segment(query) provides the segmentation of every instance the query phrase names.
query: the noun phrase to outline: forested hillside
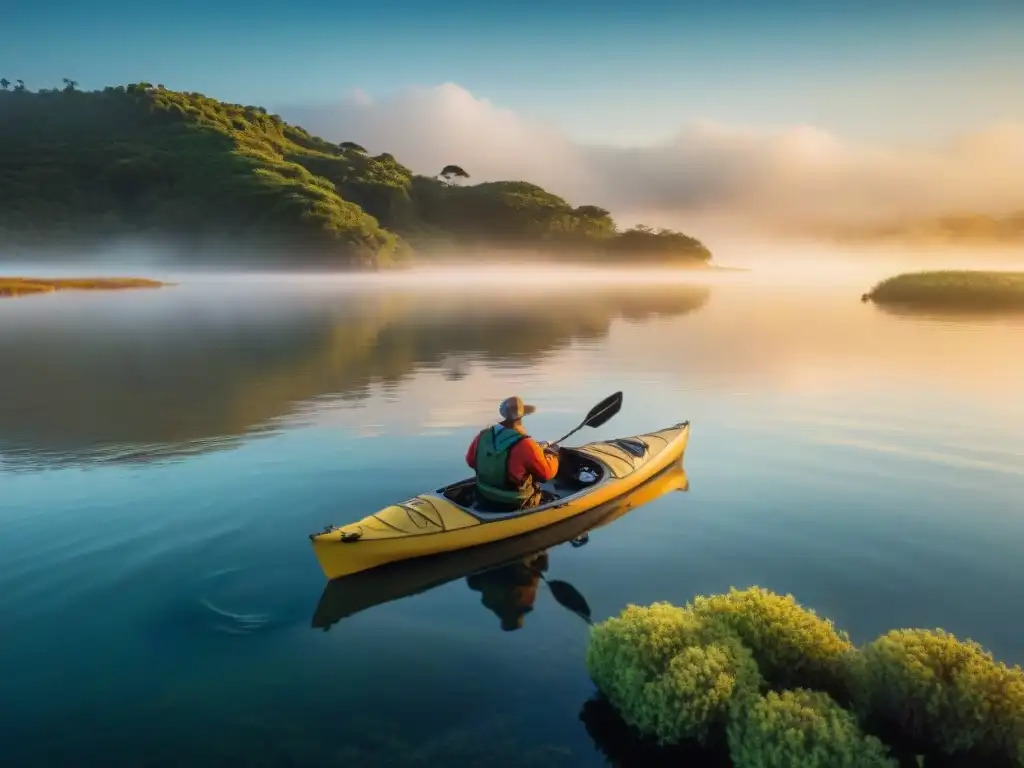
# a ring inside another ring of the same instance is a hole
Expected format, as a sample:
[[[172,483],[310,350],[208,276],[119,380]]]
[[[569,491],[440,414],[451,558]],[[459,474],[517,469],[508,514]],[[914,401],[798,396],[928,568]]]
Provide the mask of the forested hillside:
[[[193,255],[207,248],[290,262],[311,262],[342,268],[381,268],[409,263],[416,255],[462,245],[483,255],[486,247],[527,248],[561,258],[581,258],[614,263],[652,262],[702,266],[711,256],[700,241],[677,232],[640,227],[620,232],[606,210],[590,205],[575,206],[537,186],[519,181],[468,184],[469,174],[457,165],[446,166],[437,177],[418,176],[388,153],[372,156],[352,141],[334,145],[258,107],[224,103],[196,93],[182,93],[143,83],[83,93],[69,80],[63,88],[33,92],[2,79],[0,94],[0,249],[27,251],[40,247],[98,246],[124,235],[151,236]]]

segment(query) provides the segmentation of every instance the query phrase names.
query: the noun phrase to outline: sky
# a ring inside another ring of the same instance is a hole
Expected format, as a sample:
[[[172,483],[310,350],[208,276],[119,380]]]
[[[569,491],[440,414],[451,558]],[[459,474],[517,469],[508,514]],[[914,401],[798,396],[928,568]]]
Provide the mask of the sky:
[[[24,80],[30,89],[57,86],[67,76],[87,89],[145,80],[242,104],[259,104],[328,138],[357,140],[375,152],[389,151],[421,173],[452,161],[464,165],[474,179],[527,178],[580,201],[606,205],[627,216],[652,215],[667,223],[727,203],[730,210],[769,209],[793,219],[809,209],[850,212],[886,200],[904,212],[1024,208],[1010,175],[1024,169],[1024,0],[866,0],[844,4],[805,0],[631,0],[627,2],[544,0],[471,3],[466,0],[378,0],[362,4],[320,0],[138,4],[56,0],[10,5],[0,25],[0,77]]]
[[[660,140],[689,120],[704,119],[748,125],[813,124],[854,139],[909,141],[944,136],[1020,112],[1024,98],[1024,3],[1019,0],[863,0],[857,3],[733,0],[634,0],[618,3],[545,0],[473,4],[466,0],[343,2],[322,0],[289,2],[183,0],[174,4],[57,1],[14,4],[5,10],[0,33],[0,72],[9,79],[23,78],[30,87],[53,86],[68,76],[87,88],[146,79],[177,89],[201,91],[223,99],[269,106],[338,100],[357,90],[380,98],[406,87],[456,83],[470,92],[535,119],[551,122],[579,141],[633,144]]]

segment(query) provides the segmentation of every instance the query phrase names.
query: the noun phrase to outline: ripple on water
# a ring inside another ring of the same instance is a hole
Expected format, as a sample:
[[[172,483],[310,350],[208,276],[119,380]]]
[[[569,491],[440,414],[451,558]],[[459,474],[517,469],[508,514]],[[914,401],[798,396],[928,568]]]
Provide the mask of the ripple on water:
[[[218,637],[241,637],[268,633],[308,622],[308,606],[305,601],[297,600],[295,589],[274,586],[294,583],[289,574],[282,573],[280,568],[254,568],[228,567],[213,570],[189,581],[173,585],[174,594],[160,604],[148,629],[151,638],[163,643],[200,642]]]

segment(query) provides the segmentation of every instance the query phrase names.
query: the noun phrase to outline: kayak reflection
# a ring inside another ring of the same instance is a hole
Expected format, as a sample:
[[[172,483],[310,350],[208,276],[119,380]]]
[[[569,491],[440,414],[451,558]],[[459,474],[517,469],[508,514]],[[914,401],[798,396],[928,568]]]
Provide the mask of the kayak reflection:
[[[481,593],[481,602],[497,616],[503,629],[510,631],[522,627],[525,614],[531,612],[542,580],[558,603],[588,622],[590,609],[582,595],[566,582],[547,578],[549,550],[564,543],[579,546],[587,542],[590,532],[608,525],[632,510],[671,492],[688,490],[689,482],[681,461],[677,461],[642,485],[620,498],[552,526],[517,537],[454,552],[397,562],[330,581],[326,584],[312,619],[312,627],[327,630],[340,620],[372,607],[420,593],[464,577],[470,588]]]

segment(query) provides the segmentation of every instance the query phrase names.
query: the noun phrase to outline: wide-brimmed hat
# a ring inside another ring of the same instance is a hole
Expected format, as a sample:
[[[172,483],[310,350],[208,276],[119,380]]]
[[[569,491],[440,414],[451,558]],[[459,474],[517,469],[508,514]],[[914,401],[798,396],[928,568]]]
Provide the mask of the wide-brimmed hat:
[[[536,409],[535,405],[526,404],[519,396],[513,396],[503,400],[499,407],[499,412],[503,419],[510,420],[514,420],[521,419],[523,416],[534,413]]]

